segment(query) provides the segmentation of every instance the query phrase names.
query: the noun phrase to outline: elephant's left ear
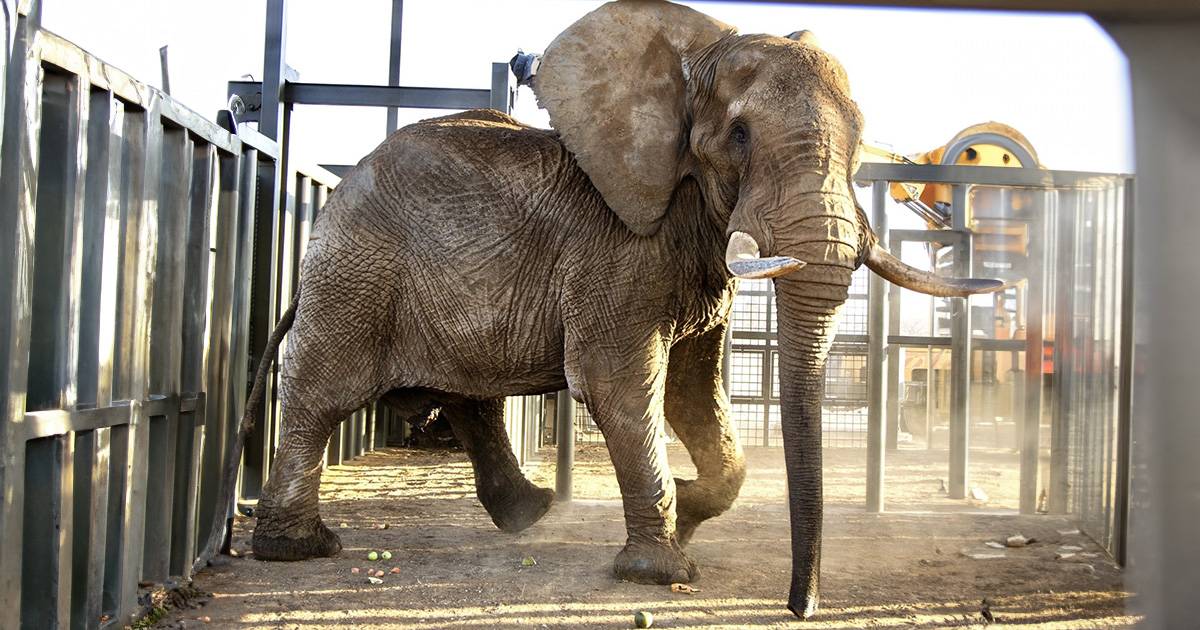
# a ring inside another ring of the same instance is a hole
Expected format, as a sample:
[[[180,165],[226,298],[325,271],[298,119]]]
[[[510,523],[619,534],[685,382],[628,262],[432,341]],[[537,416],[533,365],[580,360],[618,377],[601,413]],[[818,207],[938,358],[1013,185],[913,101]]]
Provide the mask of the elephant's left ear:
[[[551,123],[610,207],[631,230],[642,235],[653,234],[659,227],[679,178],[681,160],[687,145],[684,58],[735,31],[731,27],[684,6],[656,0],[622,0],[604,5],[575,22],[548,46],[532,84],[540,103],[550,114]]]

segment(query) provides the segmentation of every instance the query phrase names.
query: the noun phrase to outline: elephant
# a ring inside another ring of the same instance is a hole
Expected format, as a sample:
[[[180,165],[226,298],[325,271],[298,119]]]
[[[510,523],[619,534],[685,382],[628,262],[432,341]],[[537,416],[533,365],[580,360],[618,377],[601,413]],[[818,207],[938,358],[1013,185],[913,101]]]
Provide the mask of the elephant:
[[[281,337],[291,330],[278,382],[284,423],[275,463],[256,510],[252,549],[260,560],[295,560],[336,554],[341,542],[320,520],[317,500],[323,450],[335,425],[356,408],[380,399],[417,416],[439,407],[472,460],[479,500],[501,530],[518,531],[536,522],[551,507],[553,492],[530,484],[518,467],[503,429],[502,398],[567,389],[588,408],[604,437],[620,487],[627,537],[612,566],[616,577],[639,583],[689,582],[699,574],[684,549],[699,524],[728,510],[742,486],[746,468],[721,381],[723,343],[739,278],[773,278],[778,305],[783,441],[789,492],[793,567],[788,607],[800,618],[818,608],[822,514],[821,415],[824,363],[853,271],[862,264],[904,287],[938,296],[961,296],[1000,289],[999,281],[943,278],[908,266],[881,248],[852,192],[863,123],[842,67],[804,31],[788,36],[746,35],[697,11],[661,0],[617,0],[582,17],[549,44],[530,82],[553,127],[536,129],[498,111],[470,111],[423,121],[396,131],[343,178],[315,221],[295,298],[270,338],[243,421],[243,435],[261,402],[263,381]],[[673,479],[667,464],[665,426],[671,426],[697,467],[696,479]]]

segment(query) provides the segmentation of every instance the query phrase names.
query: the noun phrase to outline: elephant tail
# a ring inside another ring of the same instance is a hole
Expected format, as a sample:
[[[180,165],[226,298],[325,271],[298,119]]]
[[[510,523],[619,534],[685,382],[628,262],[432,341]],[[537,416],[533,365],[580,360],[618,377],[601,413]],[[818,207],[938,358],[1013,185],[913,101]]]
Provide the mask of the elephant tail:
[[[218,552],[224,539],[226,515],[225,508],[232,502],[245,439],[254,426],[255,420],[264,401],[267,380],[279,346],[283,338],[293,325],[300,296],[299,288],[293,300],[281,317],[270,337],[259,363],[251,391],[246,403],[235,440],[227,453],[222,469],[222,481],[206,543],[193,565],[193,572],[203,568]]]

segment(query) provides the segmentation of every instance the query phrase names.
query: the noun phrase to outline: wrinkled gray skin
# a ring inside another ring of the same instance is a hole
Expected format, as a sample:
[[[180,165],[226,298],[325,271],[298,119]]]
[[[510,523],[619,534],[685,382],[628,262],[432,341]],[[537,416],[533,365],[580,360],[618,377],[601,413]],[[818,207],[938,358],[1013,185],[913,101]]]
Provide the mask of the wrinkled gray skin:
[[[337,553],[341,544],[319,519],[317,495],[322,453],[334,426],[352,411],[379,398],[411,414],[440,407],[472,459],[480,501],[501,529],[518,532],[543,516],[553,495],[528,483],[518,468],[502,426],[502,397],[569,389],[586,404],[605,437],[622,493],[628,538],[614,563],[616,576],[642,583],[689,582],[698,572],[682,549],[699,523],[729,509],[745,477],[744,461],[721,386],[722,343],[737,282],[723,262],[729,235],[738,230],[752,236],[764,256],[784,254],[808,264],[777,279],[783,433],[789,485],[794,569],[789,608],[804,617],[817,606],[822,512],[820,409],[825,358],[853,270],[867,258],[874,240],[848,186],[860,139],[861,120],[839,64],[810,42],[762,35],[737,36],[731,28],[675,4],[632,1],[607,5],[574,25],[549,47],[534,87],[558,131],[535,130],[494,111],[475,111],[421,122],[398,131],[358,165],[333,193],[313,228],[280,385],[285,424],[276,462],[259,505],[253,548],[260,559],[294,560]],[[699,470],[697,480],[673,480],[667,464],[663,423],[670,423]]]

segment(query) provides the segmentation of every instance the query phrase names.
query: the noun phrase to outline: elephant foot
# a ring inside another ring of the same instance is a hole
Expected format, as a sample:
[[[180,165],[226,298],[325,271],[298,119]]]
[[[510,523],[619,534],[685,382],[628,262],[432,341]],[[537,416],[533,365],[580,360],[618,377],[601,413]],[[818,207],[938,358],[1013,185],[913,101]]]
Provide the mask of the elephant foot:
[[[256,527],[252,540],[252,549],[257,559],[271,561],[297,561],[320,557],[330,557],[338,553],[343,548],[337,535],[318,521],[315,533],[301,538],[268,535],[260,532],[261,527]]]
[[[505,499],[483,502],[495,525],[504,532],[515,533],[525,530],[543,517],[552,505],[555,495],[553,490],[542,488],[529,484],[525,491],[518,493],[516,500]]]
[[[697,527],[706,520],[719,515],[727,510],[732,501],[732,497],[715,497],[711,487],[703,486],[693,479],[682,479],[676,478],[677,496],[677,524],[676,539],[681,548],[689,543]]]
[[[699,572],[694,562],[674,543],[667,545],[629,542],[618,554],[614,562],[614,572],[617,577],[627,581],[644,584],[657,584],[688,583],[699,578]]]
[[[797,618],[804,620],[811,618],[816,613],[819,606],[819,597],[812,595],[796,595],[794,594],[789,597],[788,608]]]

